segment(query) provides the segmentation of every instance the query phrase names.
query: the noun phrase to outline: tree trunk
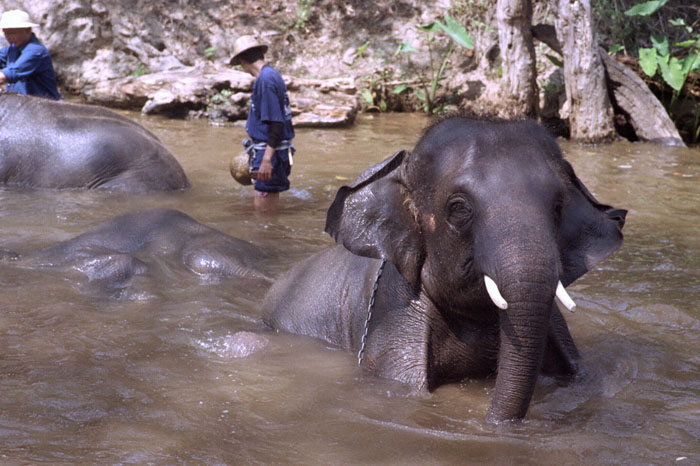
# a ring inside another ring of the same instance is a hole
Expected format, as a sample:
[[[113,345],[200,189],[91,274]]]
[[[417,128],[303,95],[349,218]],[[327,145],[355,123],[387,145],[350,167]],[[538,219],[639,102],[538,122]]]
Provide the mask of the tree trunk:
[[[624,65],[609,55],[601,48],[600,54],[607,73],[607,86],[613,97],[613,108],[616,113],[623,113],[629,121],[637,139],[665,145],[686,146],[673,122],[663,106],[641,78]],[[539,23],[531,28],[533,37],[543,42],[558,54],[563,55],[554,26]]]
[[[614,139],[615,131],[613,119],[614,113],[607,91],[605,71],[599,52],[592,16],[590,0],[560,0],[556,29],[563,52],[564,62],[565,85],[569,110],[569,120],[572,139],[587,143],[605,142]]]
[[[538,108],[538,93],[536,77],[536,57],[531,32],[532,7],[530,0],[497,0],[497,15],[499,42],[503,73],[502,80],[502,86],[505,103],[504,116],[524,116],[537,117],[539,113]]]

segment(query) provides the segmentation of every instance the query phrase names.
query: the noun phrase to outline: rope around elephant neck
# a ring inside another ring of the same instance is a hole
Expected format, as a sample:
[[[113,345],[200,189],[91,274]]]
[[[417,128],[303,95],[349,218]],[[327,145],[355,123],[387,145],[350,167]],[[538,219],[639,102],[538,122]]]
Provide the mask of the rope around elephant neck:
[[[369,323],[371,319],[372,314],[372,310],[374,306],[376,295],[378,288],[379,281],[382,275],[384,267],[386,263],[386,259],[382,259],[382,261],[376,273],[373,287],[368,306],[367,312],[367,316],[365,321],[364,330],[362,337],[360,349],[358,353],[358,366],[361,366],[367,339]]]

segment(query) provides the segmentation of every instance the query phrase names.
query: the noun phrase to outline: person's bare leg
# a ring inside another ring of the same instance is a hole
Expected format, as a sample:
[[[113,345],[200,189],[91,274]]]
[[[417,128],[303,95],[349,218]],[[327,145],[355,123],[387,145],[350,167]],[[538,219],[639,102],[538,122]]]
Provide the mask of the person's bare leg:
[[[255,191],[254,205],[256,212],[268,214],[275,214],[277,213],[279,198],[279,193],[271,193]]]

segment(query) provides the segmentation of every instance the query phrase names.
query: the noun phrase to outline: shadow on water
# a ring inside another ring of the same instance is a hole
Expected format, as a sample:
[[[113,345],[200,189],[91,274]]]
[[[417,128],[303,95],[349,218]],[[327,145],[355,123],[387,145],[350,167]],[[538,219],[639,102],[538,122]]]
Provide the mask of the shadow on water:
[[[82,292],[79,273],[0,266],[0,417],[0,462],[157,464],[695,464],[700,461],[700,357],[696,349],[700,336],[700,150],[622,143],[591,148],[563,142],[563,150],[580,177],[602,202],[629,209],[624,248],[569,288],[579,311],[565,315],[583,357],[583,370],[572,383],[562,387],[553,379],[541,378],[526,422],[513,426],[491,426],[482,422],[494,388],[492,380],[470,381],[442,387],[430,395],[417,394],[396,383],[362,375],[355,367],[354,356],[307,338],[271,333],[268,349],[239,360],[227,357],[227,337],[240,330],[262,330],[258,308],[265,289],[253,281],[222,279],[214,282],[161,265],[163,273],[134,279],[130,286],[110,296]],[[239,151],[244,132],[240,127],[214,127],[198,121],[175,121],[129,114],[157,134],[181,161],[193,186],[185,192],[136,196],[119,193],[67,191],[57,192],[0,188],[0,249],[31,250],[65,241],[120,213],[153,206],[179,209],[208,226],[276,252],[278,259],[270,272],[274,277],[299,260],[333,243],[323,232],[326,209],[338,187],[400,148],[412,148],[427,120],[419,115],[366,115],[351,129],[299,129],[291,192],[282,195],[282,213],[273,219],[254,215],[252,189],[235,184],[228,172],[229,159]]]

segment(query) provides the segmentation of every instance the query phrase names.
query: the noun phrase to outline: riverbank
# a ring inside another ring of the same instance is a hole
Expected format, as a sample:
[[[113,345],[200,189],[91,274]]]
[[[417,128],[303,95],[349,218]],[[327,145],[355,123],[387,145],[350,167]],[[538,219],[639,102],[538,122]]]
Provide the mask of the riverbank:
[[[325,127],[350,125],[359,111],[423,111],[430,93],[431,106],[442,111],[461,109],[477,114],[507,114],[508,105],[500,86],[501,68],[494,2],[482,1],[467,2],[415,0],[378,0],[368,9],[364,2],[340,0],[248,0],[241,9],[224,0],[209,0],[205,8],[200,5],[163,0],[108,3],[97,0],[0,0],[0,9],[22,8],[41,25],[35,31],[51,52],[63,95],[78,96],[86,102],[178,118],[206,118],[215,123],[245,119],[252,79],[229,64],[234,40],[242,34],[255,34],[271,46],[266,59],[286,77],[296,125]],[[567,136],[567,115],[562,74],[555,64],[556,50],[536,40],[535,49],[542,121],[557,134]],[[474,49],[452,45],[446,34],[418,28],[445,19],[447,14],[456,19],[473,39]],[[618,133],[645,140],[663,139],[667,134],[640,134],[640,129],[659,126],[646,122],[629,131],[622,126],[630,124],[626,109],[616,109],[620,122]],[[553,12],[548,2],[533,2],[533,24],[553,23]],[[651,113],[640,108],[639,115]]]
[[[87,102],[183,118],[208,118],[213,121],[236,121],[247,113],[245,94],[249,94],[253,80],[228,64],[235,39],[242,34],[256,34],[271,46],[267,58],[286,77],[298,125],[329,126],[350,124],[360,109],[417,110],[421,105],[416,96],[417,78],[425,72],[431,60],[427,42],[438,57],[450,43],[447,37],[430,37],[415,26],[442,19],[447,14],[484,18],[484,25],[494,19],[488,9],[456,10],[449,1],[403,0],[374,2],[373,8],[363,7],[361,2],[331,0],[305,1],[247,1],[245,9],[233,7],[229,1],[211,0],[206,9],[186,3],[165,1],[108,3],[85,0],[0,0],[0,9],[19,8],[26,10],[40,25],[35,32],[51,52],[63,94],[79,96]],[[487,93],[498,70],[478,61],[476,57],[486,57],[496,42],[496,32],[481,28],[473,33],[477,49],[453,53],[448,62],[438,92],[444,106],[463,107],[466,101],[483,99],[475,108],[497,104],[498,92]],[[395,54],[401,43],[411,43],[414,49],[409,68],[406,56]],[[394,93],[396,83],[408,83],[402,94]]]

